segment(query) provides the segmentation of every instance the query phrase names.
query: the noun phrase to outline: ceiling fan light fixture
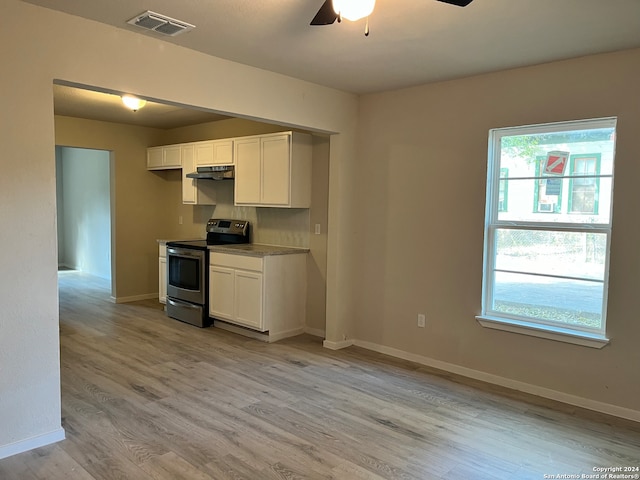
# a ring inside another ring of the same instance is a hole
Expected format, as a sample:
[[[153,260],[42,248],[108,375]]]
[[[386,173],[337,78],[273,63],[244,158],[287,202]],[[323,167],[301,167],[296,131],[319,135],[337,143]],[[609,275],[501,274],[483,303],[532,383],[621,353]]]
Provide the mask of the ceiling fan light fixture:
[[[375,0],[332,0],[334,12],[341,17],[351,21],[356,21],[368,16],[372,13],[375,6]]]
[[[128,108],[135,112],[146,105],[146,100],[140,99],[131,95],[123,95],[121,98],[124,105]]]

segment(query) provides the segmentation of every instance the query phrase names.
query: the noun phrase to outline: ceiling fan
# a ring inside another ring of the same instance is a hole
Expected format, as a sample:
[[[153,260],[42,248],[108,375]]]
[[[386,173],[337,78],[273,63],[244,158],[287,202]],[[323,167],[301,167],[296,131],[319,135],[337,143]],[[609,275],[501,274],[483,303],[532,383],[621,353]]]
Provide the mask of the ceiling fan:
[[[354,21],[364,17],[368,17],[373,10],[375,4],[375,0],[356,1],[354,0],[325,0],[324,2],[310,23],[310,25],[328,25],[333,24],[337,19],[339,23],[343,17]],[[438,0],[438,1],[457,6],[464,7],[471,3],[474,0]],[[351,6],[358,7],[352,12],[350,9]],[[367,28],[365,35],[369,32]]]

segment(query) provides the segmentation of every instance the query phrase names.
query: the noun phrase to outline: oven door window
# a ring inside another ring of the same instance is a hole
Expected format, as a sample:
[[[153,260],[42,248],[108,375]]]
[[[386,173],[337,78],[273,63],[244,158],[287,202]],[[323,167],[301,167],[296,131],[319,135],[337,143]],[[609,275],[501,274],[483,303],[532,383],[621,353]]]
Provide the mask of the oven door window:
[[[189,290],[198,291],[200,290],[200,259],[194,258],[189,258],[173,256],[169,256],[168,259],[169,263],[168,268],[169,284],[178,288]]]

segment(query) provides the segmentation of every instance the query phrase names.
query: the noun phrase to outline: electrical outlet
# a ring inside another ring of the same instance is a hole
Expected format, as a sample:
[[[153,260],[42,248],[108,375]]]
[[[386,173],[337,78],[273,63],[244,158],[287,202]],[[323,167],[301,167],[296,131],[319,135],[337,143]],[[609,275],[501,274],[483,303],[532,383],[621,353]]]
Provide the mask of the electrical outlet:
[[[417,326],[421,328],[424,328],[426,323],[426,318],[425,314],[418,314],[417,317]]]

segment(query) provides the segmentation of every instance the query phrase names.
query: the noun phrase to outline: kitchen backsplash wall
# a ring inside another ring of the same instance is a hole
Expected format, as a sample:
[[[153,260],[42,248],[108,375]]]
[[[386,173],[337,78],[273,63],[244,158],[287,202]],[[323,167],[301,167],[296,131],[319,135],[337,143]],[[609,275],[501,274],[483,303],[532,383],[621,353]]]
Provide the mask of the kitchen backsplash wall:
[[[305,248],[309,248],[310,222],[310,209],[299,209],[234,206],[233,201],[233,181],[220,181],[216,183],[217,206],[204,206],[188,207],[194,209],[193,223],[195,228],[204,235],[207,219],[212,218],[226,218],[241,219],[250,221],[253,229],[251,242],[256,243]]]

